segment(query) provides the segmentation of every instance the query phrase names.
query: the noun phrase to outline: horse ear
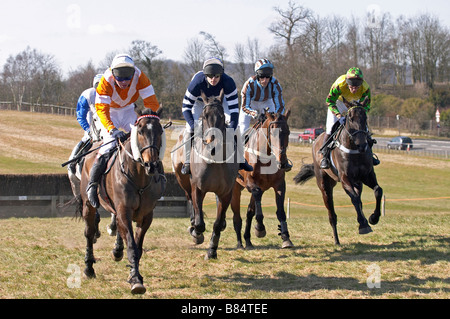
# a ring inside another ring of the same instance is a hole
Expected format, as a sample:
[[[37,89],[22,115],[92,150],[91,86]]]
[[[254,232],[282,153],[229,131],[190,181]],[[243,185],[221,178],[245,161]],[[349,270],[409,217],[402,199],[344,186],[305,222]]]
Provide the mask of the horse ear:
[[[286,119],[286,121],[287,121],[291,113],[291,109],[289,109],[291,108],[287,109],[286,113],[284,115]]]
[[[219,97],[220,102],[223,102],[224,94],[224,89],[222,88],[220,92]]]
[[[366,96],[362,103],[362,106],[366,106],[369,102],[370,101],[369,96]]]
[[[350,109],[352,107],[351,103],[346,100],[343,96],[341,96],[343,101],[343,102],[348,109]]]
[[[162,102],[159,107],[156,112],[156,113],[158,117],[162,117],[161,116],[163,112],[163,107]]]
[[[207,98],[206,94],[202,91],[201,92],[201,97],[205,105],[207,104]]]

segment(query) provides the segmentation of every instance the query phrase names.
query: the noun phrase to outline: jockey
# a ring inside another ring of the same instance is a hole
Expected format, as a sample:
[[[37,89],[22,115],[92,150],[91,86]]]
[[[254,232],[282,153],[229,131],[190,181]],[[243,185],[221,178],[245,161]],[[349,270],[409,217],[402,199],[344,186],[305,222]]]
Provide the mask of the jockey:
[[[87,152],[94,142],[101,140],[100,132],[101,124],[96,114],[95,103],[96,89],[103,74],[96,74],[93,80],[93,86],[83,91],[78,100],[76,110],[77,120],[81,127],[84,131],[84,135],[81,140],[72,151],[71,158],[77,155],[82,150]],[[75,172],[76,162],[72,162],[68,167],[74,174]]]
[[[104,144],[111,142],[100,149],[91,170],[90,174],[89,183],[86,190],[88,195],[88,199],[93,207],[97,208],[100,206],[97,192],[99,179],[106,169],[107,163],[117,143],[113,141],[118,139],[122,141],[126,140],[127,133],[131,131],[131,126],[137,121],[137,115],[134,110],[136,102],[139,96],[143,99],[144,107],[149,108],[155,112],[160,108],[159,104],[155,94],[153,86],[147,76],[139,69],[135,66],[134,62],[130,56],[126,54],[119,54],[115,56],[109,69],[106,70],[97,88],[97,93],[95,104],[97,114],[102,124],[101,134]],[[163,133],[163,142],[160,152],[160,159],[164,152],[165,136]]]
[[[186,126],[184,138],[185,148],[185,162],[181,170],[182,174],[190,174],[190,156],[192,144],[191,140],[194,134],[194,127],[202,112],[204,104],[201,95],[201,91],[208,97],[215,96],[219,96],[222,89],[224,90],[224,96],[223,107],[226,119],[230,127],[236,130],[238,124],[239,112],[238,96],[235,82],[231,77],[224,73],[223,62],[218,58],[212,57],[204,61],[203,70],[196,73],[189,84],[183,99],[182,112],[186,122]],[[243,169],[250,172],[254,169],[241,157],[239,169]],[[238,143],[238,148],[242,147],[242,143]],[[238,154],[244,154],[238,150]]]
[[[251,118],[256,119],[259,113],[264,113],[265,109],[273,113],[279,113],[283,114],[285,109],[285,105],[282,93],[282,88],[278,81],[273,75],[274,65],[267,59],[261,59],[256,62],[254,67],[255,75],[250,77],[244,84],[241,92],[242,102],[239,117],[239,127],[241,135],[243,137],[250,125]],[[286,162],[281,165],[284,170],[289,171],[292,167],[287,160]]]
[[[348,110],[343,102],[343,98],[350,102],[361,102],[368,96],[368,102],[364,107],[367,113],[370,109],[371,95],[369,84],[363,79],[363,74],[360,68],[351,67],[345,75],[340,76],[333,84],[326,100],[328,107],[326,126],[326,131],[323,142],[322,150],[323,158],[319,166],[324,169],[330,168],[329,154],[331,149],[328,146],[331,141],[330,137],[334,124],[339,121],[341,124],[345,123],[345,116],[342,114]],[[377,165],[380,163],[378,159],[374,157],[373,160],[373,165]],[[370,147],[373,145],[374,141],[368,136],[368,140]]]

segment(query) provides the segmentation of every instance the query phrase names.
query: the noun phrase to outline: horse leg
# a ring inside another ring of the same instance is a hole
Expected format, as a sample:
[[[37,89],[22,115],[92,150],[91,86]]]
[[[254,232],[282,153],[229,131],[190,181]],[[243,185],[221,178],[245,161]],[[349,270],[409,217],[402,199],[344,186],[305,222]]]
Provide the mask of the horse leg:
[[[131,292],[134,294],[141,294],[145,292],[145,288],[143,285],[143,279],[139,272],[139,261],[140,255],[139,250],[133,235],[133,230],[131,218],[132,212],[128,210],[118,210],[118,227],[120,235],[125,241],[127,245],[127,257],[131,267],[130,274],[128,280],[131,286]]]
[[[101,237],[101,233],[99,227],[100,220],[101,220],[100,214],[97,209],[95,212],[95,224],[96,230],[94,239],[94,243],[96,243],[97,239]]]
[[[262,210],[261,203],[263,192],[259,187],[256,187],[252,189],[252,195],[255,199],[255,219],[257,223],[256,222],[255,229],[255,234],[258,238],[262,238],[266,236],[266,232],[265,227],[263,223],[264,216]]]
[[[285,180],[283,180],[278,187],[274,188],[275,192],[276,201],[277,209],[276,214],[278,219],[280,223],[279,228],[281,237],[283,241],[282,248],[290,248],[294,247],[293,243],[291,242],[290,237],[288,230],[286,218],[286,214],[284,208],[284,204],[286,187]]]
[[[236,182],[233,191],[231,203],[231,208],[233,212],[233,224],[237,239],[237,249],[243,249],[241,232],[242,230],[242,219],[240,215],[240,211],[241,193],[242,189],[240,185]]]
[[[120,233],[117,232],[116,235],[116,239],[114,249],[112,250],[112,254],[114,261],[121,261],[123,257],[123,252],[124,246],[122,236],[121,238]]]
[[[95,215],[96,209],[89,205],[89,207],[85,202],[83,210],[83,215],[85,222],[85,229],[84,233],[87,243],[86,248],[85,259],[85,263],[86,267],[83,273],[89,278],[94,278],[96,277],[93,265],[95,263],[95,259],[93,251],[93,246],[95,237],[96,229],[95,221],[96,213]]]
[[[317,178],[317,185],[321,191],[323,200],[328,212],[329,222],[332,228],[334,240],[336,245],[340,245],[337,229],[337,216],[335,212],[334,206],[333,193],[333,189],[336,184],[336,182],[327,175],[322,175],[324,174],[320,173],[316,174]]]
[[[250,202],[248,206],[246,218],[246,225],[244,233],[244,237],[246,244],[245,250],[246,249],[254,249],[254,247],[252,243],[251,242],[251,226],[252,220],[255,214],[255,201],[253,195],[252,195],[250,199]]]
[[[192,225],[189,229],[190,234],[193,238],[194,243],[198,245],[203,243],[204,239],[203,233],[205,230],[205,225],[203,215],[202,205],[205,194],[204,194],[197,188],[195,188],[192,193],[193,214],[194,214],[191,218],[191,225]]]
[[[213,226],[213,230],[208,251],[204,259],[217,259],[217,251],[220,238],[221,232],[224,228],[226,217],[226,211],[230,203],[232,195],[232,191],[224,197],[218,197],[217,210],[217,215],[216,220]]]
[[[342,178],[342,184],[345,191],[351,199],[353,205],[357,213],[357,220],[359,224],[359,234],[367,234],[373,231],[372,230],[368,223],[366,218],[363,213],[361,197],[362,187],[362,183],[357,183],[353,185],[348,181],[347,177]]]
[[[376,207],[373,214],[369,217],[369,223],[373,225],[376,225],[379,221],[379,220],[381,213],[381,202],[383,194],[383,189],[378,185],[375,173],[372,169],[371,175],[370,173],[368,177],[364,182],[367,186],[373,189],[376,201]]]
[[[143,284],[143,278],[139,272],[139,265],[143,250],[143,243],[145,235],[151,224],[153,219],[153,213],[150,213],[143,218],[142,222],[136,225],[135,241],[137,248],[135,251],[134,261],[135,263],[134,267],[130,271],[130,276],[129,281],[131,285],[131,292],[134,294],[141,294],[145,293],[146,289]]]
[[[107,225],[107,231],[110,236],[115,236],[117,232],[117,228],[116,215],[111,213],[111,223]]]

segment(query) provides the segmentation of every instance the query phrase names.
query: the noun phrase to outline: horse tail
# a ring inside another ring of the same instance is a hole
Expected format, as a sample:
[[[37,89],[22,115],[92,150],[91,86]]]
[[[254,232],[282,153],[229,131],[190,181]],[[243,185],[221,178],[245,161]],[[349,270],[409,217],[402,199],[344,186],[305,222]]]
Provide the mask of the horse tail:
[[[303,184],[314,176],[315,176],[314,169],[314,165],[312,164],[306,164],[302,166],[300,172],[292,179],[294,180],[296,184]]]

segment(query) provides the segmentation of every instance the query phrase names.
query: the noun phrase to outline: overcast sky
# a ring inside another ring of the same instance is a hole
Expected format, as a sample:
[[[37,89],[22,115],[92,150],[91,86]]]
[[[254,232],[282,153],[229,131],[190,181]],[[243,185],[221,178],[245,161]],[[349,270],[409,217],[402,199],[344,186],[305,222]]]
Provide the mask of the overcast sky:
[[[232,57],[235,43],[246,44],[247,38],[258,39],[262,50],[275,43],[275,38],[266,28],[278,17],[272,7],[287,8],[288,0],[165,0],[125,1],[111,0],[107,1],[89,0],[15,0],[2,2],[0,13],[0,69],[9,56],[23,51],[28,46],[41,52],[54,55],[64,74],[86,64],[90,59],[96,65],[105,58],[106,54],[113,51],[125,51],[133,40],[144,40],[153,44],[163,51],[162,57],[181,62],[188,40],[198,36],[201,30],[213,35],[219,43],[226,47],[228,54]],[[410,0],[406,1],[376,0],[372,1],[296,0],[295,2],[311,10],[322,18],[334,15],[345,17],[363,18],[369,9],[379,12],[390,12],[394,20],[401,15],[409,17],[424,13],[431,13],[440,18],[442,24],[450,28],[450,5],[448,0]]]

